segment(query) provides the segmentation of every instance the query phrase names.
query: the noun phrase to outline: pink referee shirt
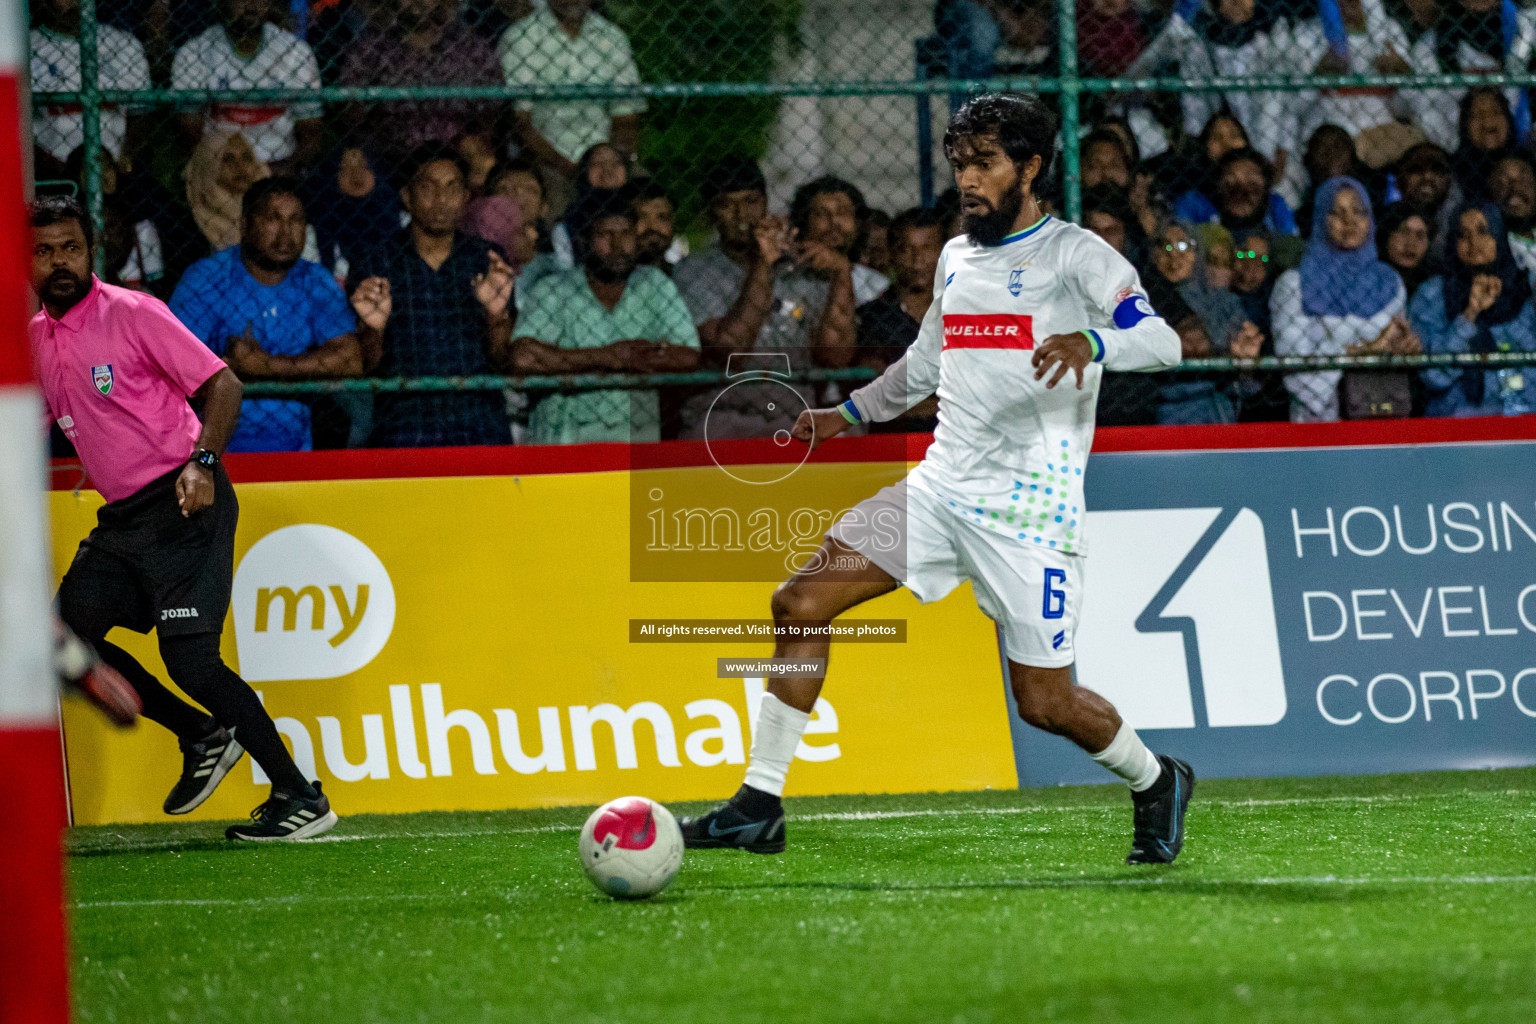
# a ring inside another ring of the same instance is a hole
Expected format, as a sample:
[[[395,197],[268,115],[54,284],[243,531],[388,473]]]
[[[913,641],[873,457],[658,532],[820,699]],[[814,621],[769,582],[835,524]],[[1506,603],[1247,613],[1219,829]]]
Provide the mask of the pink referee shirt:
[[[202,427],[186,399],[226,365],[173,315],[165,304],[153,296],[102,283],[95,277],[89,294],[59,320],[40,310],[29,323],[29,335],[48,410],[75,447],[91,480],[109,502],[128,497],[152,481],[188,461]]]

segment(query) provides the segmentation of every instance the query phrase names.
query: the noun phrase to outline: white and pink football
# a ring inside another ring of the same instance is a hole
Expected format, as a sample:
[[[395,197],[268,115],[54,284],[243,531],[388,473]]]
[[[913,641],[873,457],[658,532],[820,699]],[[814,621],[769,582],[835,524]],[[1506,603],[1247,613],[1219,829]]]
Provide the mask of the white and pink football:
[[[673,815],[661,804],[644,797],[629,796],[610,801],[597,808],[586,821],[581,832],[579,847],[583,868],[595,886],[607,895],[624,899],[642,899],[663,891],[680,869],[684,848],[682,833]]]

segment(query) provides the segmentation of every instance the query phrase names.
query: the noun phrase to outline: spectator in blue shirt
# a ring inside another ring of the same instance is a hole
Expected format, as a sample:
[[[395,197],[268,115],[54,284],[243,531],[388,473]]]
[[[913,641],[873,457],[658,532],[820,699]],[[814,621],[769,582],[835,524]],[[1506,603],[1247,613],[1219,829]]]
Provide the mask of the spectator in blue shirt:
[[[1491,203],[1475,203],[1464,206],[1453,220],[1446,243],[1445,274],[1426,280],[1410,304],[1409,315],[1428,352],[1485,353],[1500,351],[1536,351],[1536,317],[1529,278],[1515,261],[1499,209]],[[1536,412],[1536,386],[1529,367],[1509,367],[1496,370],[1464,369],[1427,369],[1422,374],[1428,393],[1427,416],[1511,415]]]
[[[359,376],[364,368],[353,313],[342,290],[324,267],[301,259],[307,224],[295,181],[279,177],[260,180],[249,188],[242,199],[240,243],[190,266],[169,300],[172,312],[243,379],[294,380]],[[303,402],[280,399],[246,399],[229,451],[291,451],[312,449],[310,408]]]
[[[1282,197],[1273,190],[1275,175],[1272,164],[1256,151],[1247,147],[1228,151],[1217,160],[1214,197],[1192,189],[1178,198],[1173,211],[1175,218],[1197,224],[1219,223],[1234,234],[1260,228],[1272,234],[1296,235],[1298,231],[1293,213]]]

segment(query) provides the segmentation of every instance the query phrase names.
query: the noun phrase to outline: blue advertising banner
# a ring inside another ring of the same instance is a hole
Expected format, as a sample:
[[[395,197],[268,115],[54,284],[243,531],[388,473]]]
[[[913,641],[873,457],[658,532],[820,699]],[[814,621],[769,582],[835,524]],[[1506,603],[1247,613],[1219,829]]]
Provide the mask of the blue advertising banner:
[[[1203,777],[1364,773],[1536,765],[1536,442],[1492,442],[1351,448],[1115,453],[1093,456],[1087,482],[1089,555],[1081,624],[1076,640],[1078,681],[1110,698],[1153,749],[1186,758]],[[1011,724],[1021,786],[1105,782],[1104,771],[1065,741],[1034,731],[1014,717]]]

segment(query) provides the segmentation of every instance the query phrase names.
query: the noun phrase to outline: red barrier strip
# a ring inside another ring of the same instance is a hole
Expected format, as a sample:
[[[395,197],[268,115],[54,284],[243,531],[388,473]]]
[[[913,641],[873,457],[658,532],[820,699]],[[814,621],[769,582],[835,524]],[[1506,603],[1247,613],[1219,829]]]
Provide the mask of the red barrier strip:
[[[726,464],[760,464],[798,461],[804,450],[797,442],[781,447],[768,440],[721,442],[711,447],[702,442],[662,442],[649,444],[599,443],[577,445],[423,449],[362,449],[288,453],[231,454],[226,460],[231,478],[238,483],[318,480],[531,475],[617,471],[711,465],[711,450]],[[1093,452],[1231,450],[1536,440],[1536,416],[1465,419],[1420,419],[1309,424],[1271,423],[1201,426],[1104,428],[1096,432]],[[932,441],[931,434],[907,434],[833,439],[808,457],[807,463],[918,461]],[[57,459],[53,479],[54,489],[71,489],[79,478],[78,462]]]
[[[6,817],[0,853],[0,1021],[33,1024],[65,1024],[69,1019],[66,941],[64,928],[61,838],[65,817],[59,731],[56,726],[43,729],[0,729],[0,802]]]
[[[1536,440],[1536,416],[1516,416],[1455,419],[1430,418],[1297,424],[1289,423],[1262,423],[1165,427],[1130,427],[1106,428],[1096,432],[1093,448],[1094,453],[1123,451],[1204,450],[1377,446],[1415,444]]]
[[[0,828],[0,1023],[66,1024],[70,1017],[67,952],[64,919],[61,837],[65,822],[65,799],[59,729],[55,723],[42,728],[26,723],[0,721],[0,805],[6,821]],[[29,216],[25,207],[17,68],[0,68],[0,235],[5,241],[0,247],[0,401],[14,402],[13,392],[32,389],[33,367],[24,318],[32,306],[29,290],[31,250]],[[41,544],[44,535],[35,516],[23,516],[21,521],[0,524],[9,534],[4,543],[23,545]],[[34,460],[40,436],[0,437],[0,444],[17,448],[0,451],[0,459]],[[57,685],[50,677],[36,678],[19,672],[0,679],[0,686],[26,690]],[[20,4],[0,2],[0,31],[11,32],[20,28]],[[44,592],[39,585],[36,598],[42,601]]]
[[[21,162],[15,141],[20,136],[18,83],[14,71],[8,69],[0,74],[0,237],[7,241],[0,249],[0,308],[3,312],[4,341],[0,343],[0,385],[31,384],[33,377],[30,349],[27,339],[25,318],[34,305],[29,292],[31,251],[29,217],[21,200],[24,194]],[[0,11],[15,13],[10,7],[0,7]],[[1,23],[5,31],[11,31],[10,23]]]

